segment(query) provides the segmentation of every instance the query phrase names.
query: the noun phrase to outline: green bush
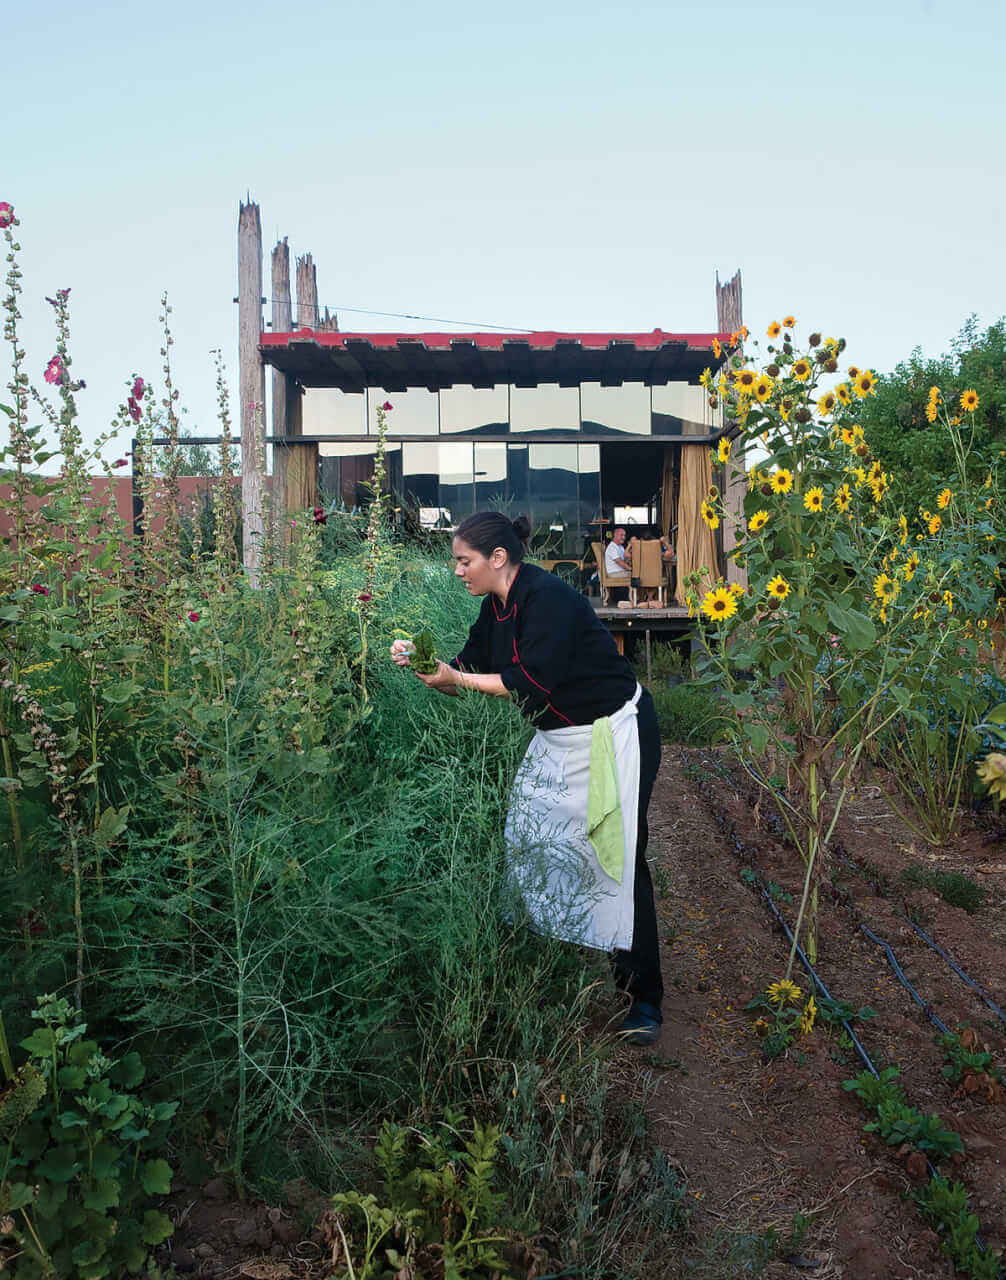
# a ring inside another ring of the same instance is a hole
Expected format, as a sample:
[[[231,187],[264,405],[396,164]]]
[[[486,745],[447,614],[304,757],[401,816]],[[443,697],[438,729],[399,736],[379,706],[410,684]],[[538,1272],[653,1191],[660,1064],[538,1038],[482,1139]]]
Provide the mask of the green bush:
[[[700,686],[686,683],[666,688],[656,684],[651,688],[658,719],[662,743],[680,743],[690,746],[707,746],[722,740],[721,723],[722,714],[715,694],[708,685]]]

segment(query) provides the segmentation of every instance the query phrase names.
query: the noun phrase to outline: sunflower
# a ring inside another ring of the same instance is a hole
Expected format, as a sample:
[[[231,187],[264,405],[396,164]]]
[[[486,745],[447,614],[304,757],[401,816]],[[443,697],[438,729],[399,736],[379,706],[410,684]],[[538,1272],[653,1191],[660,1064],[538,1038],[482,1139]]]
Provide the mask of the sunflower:
[[[775,385],[773,380],[767,375],[763,373],[756,379],[753,389],[755,398],[761,403],[765,403],[771,396]]]
[[[780,494],[789,492],[792,487],[793,480],[792,473],[783,467],[773,472],[770,478],[770,482],[774,492]]]
[[[778,600],[785,600],[791,592],[791,586],[782,576],[778,574],[768,582],[766,589],[769,595]]]
[[[854,365],[848,366],[848,375],[853,378],[854,378],[858,375],[860,371],[858,367]]]
[[[770,518],[767,510],[757,510],[750,518],[748,522],[748,532],[752,534],[757,534],[765,525]]]
[[[886,473],[881,472],[874,478],[869,480],[869,484],[874,502],[879,503],[889,490],[889,478]]]
[[[906,544],[909,534],[908,522],[904,513],[900,513],[898,519],[899,537],[899,541],[902,546]]]
[[[781,1005],[789,1001],[798,1002],[802,995],[802,991],[795,983],[788,979],[783,979],[770,984],[765,993],[773,1003]]]
[[[837,491],[834,498],[834,504],[840,513],[846,513],[851,503],[852,494],[849,486],[846,482]]]
[[[948,506],[952,497],[951,489],[945,487],[939,494],[937,498],[937,507],[942,510]]]
[[[733,375],[735,383],[740,391],[744,394],[750,394],[753,388],[756,378],[754,371],[750,369],[745,368],[735,372]]]
[[[808,512],[814,513],[818,513],[822,510],[824,494],[822,489],[818,487],[813,487],[807,491],[803,499],[803,505]]]
[[[938,413],[938,403],[932,399],[928,401],[925,411],[925,417],[930,424],[935,423]]]
[[[864,468],[860,466],[857,466],[850,469],[855,478],[858,486],[861,487],[865,486],[868,482],[867,474]]]
[[[828,391],[818,399],[817,406],[819,414],[826,415],[831,414],[834,410],[837,400],[834,392]]]
[[[738,582],[733,582],[729,584],[728,590],[736,597],[741,597],[744,593],[744,587]]]
[[[805,1007],[800,1020],[800,1034],[805,1035],[810,1034],[813,1028],[817,1011],[817,1007],[812,993]]]
[[[885,606],[893,602],[897,594],[898,588],[898,582],[885,572],[881,572],[874,580],[873,587],[873,595]]]
[[[856,393],[860,398],[864,398],[874,393],[876,377],[870,370],[862,370],[856,376],[853,385]]]
[[[847,406],[851,403],[851,395],[848,384],[843,382],[836,385],[834,389],[835,394],[840,403]]]
[[[945,590],[943,593],[943,603],[951,614],[953,612],[954,604],[954,596],[950,590]]]
[[[713,506],[708,501],[704,500],[701,505],[701,514],[703,519],[707,524],[711,530],[715,530],[720,523],[718,514]]]
[[[720,343],[716,337],[713,337],[711,343],[714,355],[717,360],[720,358],[722,352],[722,348]]]
[[[721,621],[729,618],[737,612],[737,603],[735,595],[726,587],[719,586],[706,594],[701,605],[702,612],[710,619],[714,621]]]
[[[918,554],[913,551],[907,557],[902,567],[902,572],[906,581],[912,581],[920,563],[920,558]]]
[[[867,479],[870,484],[880,479],[884,475],[882,465],[879,461],[874,461],[871,465],[867,473]]]
[[[753,1029],[756,1035],[760,1037],[764,1037],[768,1034],[770,1027],[769,1021],[762,1017],[758,1017],[753,1024]]]
[[[719,463],[724,464],[729,460],[731,449],[731,442],[726,437],[722,437],[718,444],[717,455]]]
[[[779,323],[774,320],[768,327],[767,332],[767,336],[773,339],[778,337],[781,331],[781,327]]]
[[[961,394],[960,401],[961,408],[968,413],[972,413],[977,409],[979,402],[979,398],[977,392],[973,390],[966,390]]]
[[[809,378],[812,371],[810,363],[806,360],[802,358],[794,362],[792,369],[792,373],[795,378],[801,382],[805,381]]]
[[[784,328],[791,329],[795,327],[796,321],[794,316],[790,315],[783,318],[782,324]]]
[[[938,515],[932,515],[928,521],[928,530],[931,535],[937,534],[940,530],[942,526],[942,518]]]

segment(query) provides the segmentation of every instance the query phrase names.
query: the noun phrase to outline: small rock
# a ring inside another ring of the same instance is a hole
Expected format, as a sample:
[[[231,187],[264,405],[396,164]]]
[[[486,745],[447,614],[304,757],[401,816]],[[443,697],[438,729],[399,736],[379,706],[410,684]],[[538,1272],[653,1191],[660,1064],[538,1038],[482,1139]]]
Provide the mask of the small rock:
[[[244,1245],[249,1245],[255,1241],[258,1230],[258,1225],[254,1216],[248,1216],[238,1221],[233,1228],[233,1236],[237,1243]]]
[[[204,1259],[216,1259],[216,1252],[211,1244],[207,1242],[202,1242],[196,1246],[194,1251],[197,1256]]]
[[[205,1198],[212,1200],[226,1200],[230,1195],[230,1188],[225,1178],[220,1177],[216,1177],[207,1182],[203,1188],[203,1194]]]
[[[262,1226],[256,1231],[255,1241],[257,1245],[261,1250],[265,1251],[269,1249],[273,1240],[273,1234],[268,1226]]]

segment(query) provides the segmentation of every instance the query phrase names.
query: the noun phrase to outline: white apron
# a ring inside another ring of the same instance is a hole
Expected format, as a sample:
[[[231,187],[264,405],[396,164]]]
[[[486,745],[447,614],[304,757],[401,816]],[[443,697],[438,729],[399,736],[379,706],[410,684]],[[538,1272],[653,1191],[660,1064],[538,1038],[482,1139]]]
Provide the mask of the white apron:
[[[543,935],[601,950],[630,949],[633,935],[633,900],[640,766],[636,708],[643,689],[637,685],[635,695],[610,717],[624,844],[624,859],[620,884],[603,870],[587,834],[592,725],[537,730],[514,779],[505,828],[505,841],[511,886],[525,910],[530,927]]]

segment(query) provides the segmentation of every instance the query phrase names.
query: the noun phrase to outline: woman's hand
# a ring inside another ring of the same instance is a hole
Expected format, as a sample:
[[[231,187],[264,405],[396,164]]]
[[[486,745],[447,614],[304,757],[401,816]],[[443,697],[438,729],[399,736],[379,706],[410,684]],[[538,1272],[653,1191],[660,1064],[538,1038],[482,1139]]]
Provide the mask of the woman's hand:
[[[401,667],[409,667],[411,656],[415,647],[412,641],[404,639],[396,639],[392,644],[390,648],[390,655],[394,663]]]
[[[429,688],[443,692],[454,693],[461,682],[459,671],[437,659],[437,670],[428,676],[415,671],[415,676]]]

